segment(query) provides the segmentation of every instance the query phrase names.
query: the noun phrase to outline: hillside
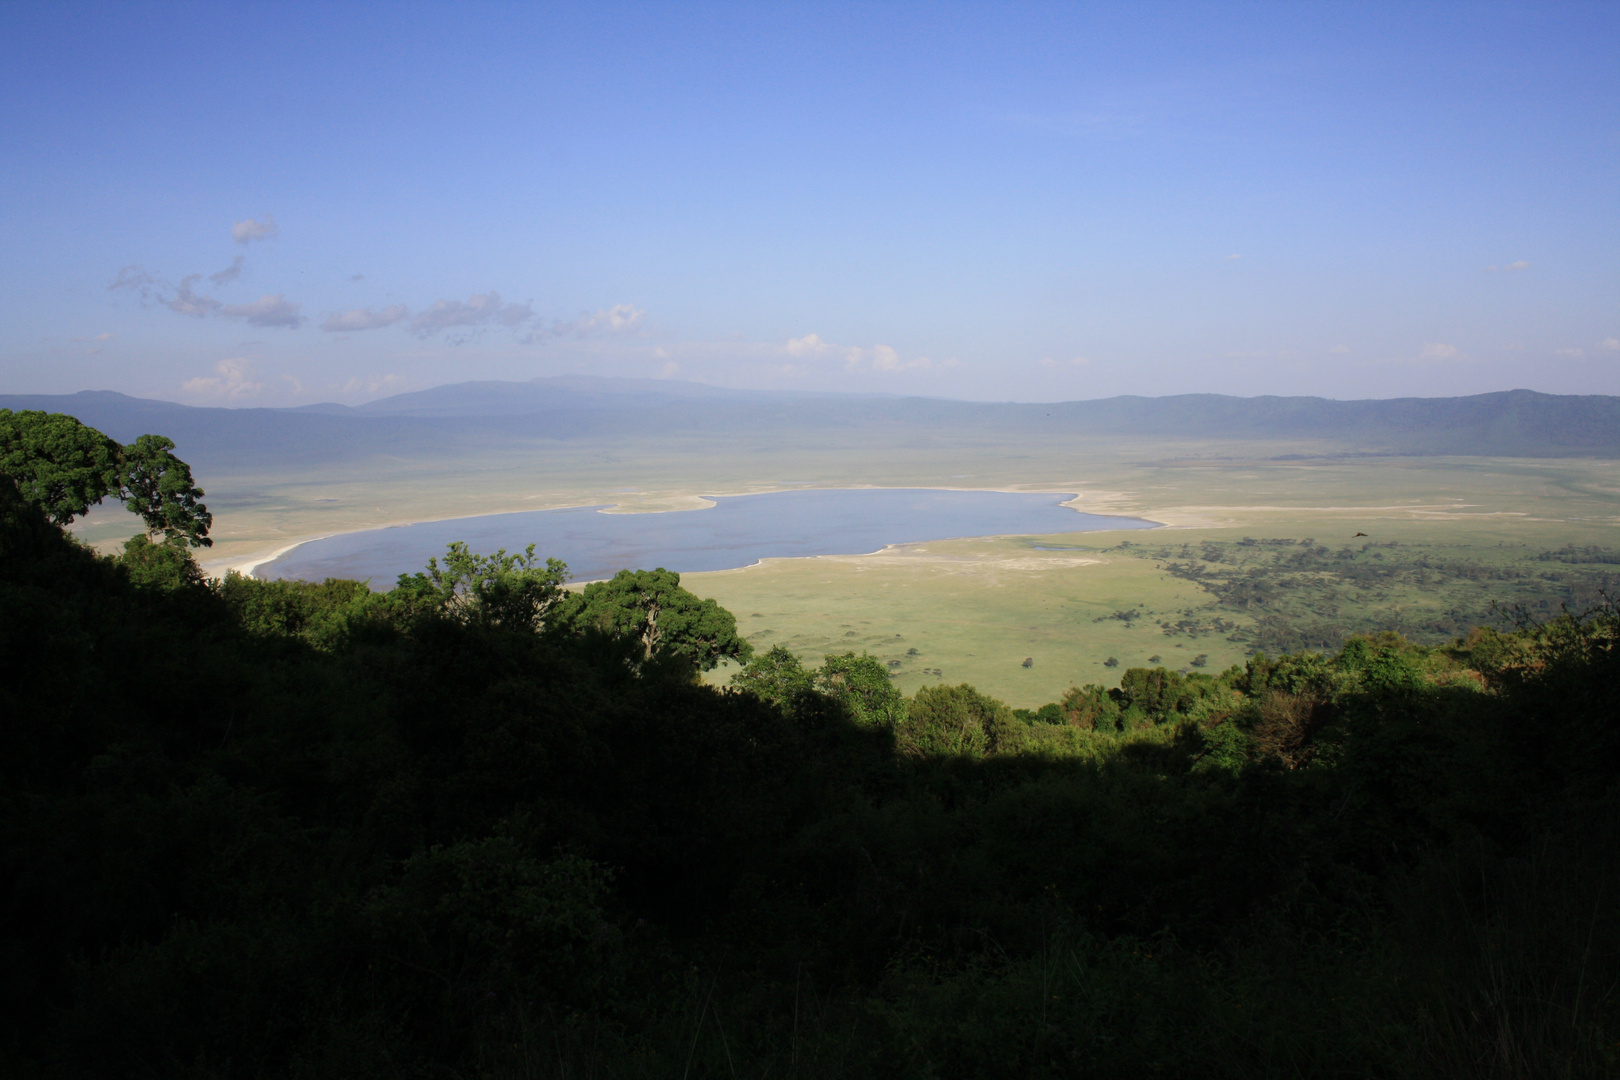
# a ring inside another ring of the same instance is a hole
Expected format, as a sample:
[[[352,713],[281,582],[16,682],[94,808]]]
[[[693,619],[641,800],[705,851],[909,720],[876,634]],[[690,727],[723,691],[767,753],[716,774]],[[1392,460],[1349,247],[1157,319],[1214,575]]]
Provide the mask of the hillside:
[[[0,407],[66,412],[124,441],[148,431],[167,433],[203,471],[306,466],[386,455],[412,457],[429,448],[436,454],[555,440],[717,433],[771,434],[785,441],[845,432],[904,434],[1075,436],[1311,442],[1335,452],[1526,457],[1620,457],[1620,397],[1551,395],[1522,390],[1463,397],[1343,401],[1306,397],[1239,398],[1220,395],[1131,396],[1048,404],[969,402],[930,398],[734,390],[682,382],[571,376],[523,382],[468,382],[385,398],[360,406],[320,405],[297,408],[202,408],[102,391],[63,395],[0,395]]]

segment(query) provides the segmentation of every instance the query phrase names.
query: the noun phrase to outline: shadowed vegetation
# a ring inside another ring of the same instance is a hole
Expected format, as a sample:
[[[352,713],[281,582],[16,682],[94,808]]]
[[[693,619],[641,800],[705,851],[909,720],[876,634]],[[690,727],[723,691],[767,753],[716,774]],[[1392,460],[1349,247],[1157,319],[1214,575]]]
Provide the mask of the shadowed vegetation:
[[[936,685],[904,698],[883,659],[851,651],[810,666],[785,648],[746,658],[723,617],[662,577],[571,600],[560,564],[458,550],[384,594],[357,584],[204,579],[181,546],[140,542],[108,558],[73,542],[11,483],[0,483],[0,653],[13,676],[1,683],[0,879],[5,880],[5,1059],[31,1076],[270,1076],[1583,1076],[1615,1073],[1620,977],[1620,836],[1619,619],[1611,608],[1419,644],[1392,632],[1352,635],[1334,651],[1259,655],[1219,673],[1127,666],[1114,686],[1080,686],[1046,708],[1015,711],[968,685]],[[701,684],[696,674],[717,647],[748,661],[729,688]]]

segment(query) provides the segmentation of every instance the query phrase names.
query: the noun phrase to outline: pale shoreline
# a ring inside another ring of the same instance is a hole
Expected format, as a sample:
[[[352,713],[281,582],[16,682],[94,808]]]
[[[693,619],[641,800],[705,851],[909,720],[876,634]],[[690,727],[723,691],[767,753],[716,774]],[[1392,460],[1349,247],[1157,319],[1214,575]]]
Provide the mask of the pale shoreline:
[[[306,544],[336,537],[413,525],[472,519],[518,513],[535,513],[596,507],[597,513],[622,515],[674,513],[710,509],[717,505],[714,499],[800,491],[852,491],[857,490],[946,491],[1013,494],[1069,495],[1057,505],[1077,512],[1102,517],[1118,517],[1149,522],[1154,529],[1174,527],[1171,523],[1130,514],[1087,509],[1077,505],[1087,495],[1073,492],[1070,487],[1057,488],[1021,486],[992,488],[951,486],[899,487],[866,484],[835,487],[802,486],[778,487],[731,493],[679,493],[657,499],[657,503],[681,502],[689,505],[662,505],[647,509],[623,509],[634,504],[622,502],[609,504],[585,503],[529,509],[509,510],[392,522],[308,536],[274,549],[267,554],[258,553],[226,565],[223,569],[250,576],[260,567]],[[869,553],[840,553],[830,556],[801,556],[805,558],[851,558],[877,555],[904,545],[889,544]],[[986,534],[982,536],[939,538],[925,542],[972,539],[992,539],[1011,534]],[[801,558],[797,556],[766,556],[746,566],[711,572],[729,572],[759,565],[769,558]],[[1097,529],[1086,532],[1143,531],[1138,529],[1121,530]]]

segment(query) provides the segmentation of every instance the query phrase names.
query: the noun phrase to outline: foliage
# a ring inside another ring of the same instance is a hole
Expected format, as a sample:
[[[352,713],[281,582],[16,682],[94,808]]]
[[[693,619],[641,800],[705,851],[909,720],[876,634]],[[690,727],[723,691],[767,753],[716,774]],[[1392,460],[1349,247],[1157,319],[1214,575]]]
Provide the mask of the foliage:
[[[128,540],[118,561],[136,585],[166,590],[174,590],[189,586],[202,586],[205,580],[202,570],[185,548],[167,544],[153,544],[147,535],[137,535]]]
[[[753,658],[724,690],[649,666],[645,622],[561,618],[561,564],[456,549],[388,594],[355,582],[200,581],[184,549],[138,537],[114,560],[72,542],[15,485],[0,485],[0,690],[0,869],[6,925],[5,1052],[19,1074],[49,1076],[712,1075],[855,1077],[1134,1075],[1613,1075],[1620,1016],[1620,810],[1617,806],[1620,617],[1610,608],[1424,646],[1390,633],[1351,638],[1340,651],[1261,656],[1219,675],[1137,667],[1022,716],[967,685],[929,687],[906,701],[877,657],[846,652],[810,669],[785,648]]]
[[[160,536],[173,545],[212,546],[207,534],[213,519],[200,499],[205,493],[195,487],[189,466],[171,453],[175,443],[161,436],[143,435],[126,447],[65,414],[0,409],[0,473],[11,478],[25,499],[41,508],[52,523],[66,525],[112,494],[143,519],[149,538]]]
[[[896,743],[902,753],[919,758],[967,755],[977,757],[993,754],[1015,753],[1025,748],[1027,726],[1019,721],[1002,702],[981,695],[970,685],[923,687],[913,696],[905,720],[896,728]]]
[[[538,560],[532,544],[521,554],[508,555],[503,549],[490,556],[475,554],[462,542],[450,543],[442,565],[437,558],[431,558],[425,571],[410,575],[401,574],[395,587],[396,603],[413,612],[433,612],[467,625],[516,629],[542,629],[565,596],[562,587],[568,576],[566,565],[556,559]]]
[[[263,580],[245,576],[231,570],[214,587],[244,632],[268,638],[296,638],[319,648],[331,648],[345,640],[352,629],[386,617],[393,611],[412,610],[409,595],[374,594],[364,582],[330,578],[319,584],[299,581]]]
[[[852,652],[839,655],[828,655],[811,680],[814,688],[846,708],[852,720],[862,726],[892,728],[904,721],[907,713],[904,697],[893,685],[886,667],[876,658],[864,652],[858,655]]]
[[[146,434],[119,451],[118,478],[124,504],[143,519],[149,536],[163,535],[169,544],[187,544],[191,546],[212,546],[207,534],[213,519],[200,500],[204,492],[195,487],[189,466],[171,453],[175,444],[168,438]]]
[[[117,489],[119,445],[112,439],[66,415],[26,410],[19,413],[0,408],[0,472],[12,478],[25,499],[41,508],[49,520],[58,525],[67,525]]]
[[[1112,550],[1154,562],[1170,575],[1200,586],[1210,599],[1203,607],[1174,613],[1146,612],[1166,636],[1193,639],[1218,635],[1252,650],[1291,653],[1306,649],[1335,651],[1355,636],[1391,631],[1424,644],[1440,644],[1480,626],[1507,628],[1513,611],[1523,609],[1542,621],[1557,615],[1561,603],[1582,611],[1616,589],[1614,552],[1596,545],[1530,553],[1477,548],[1450,552],[1391,540],[1329,546],[1311,538],[1246,538],[1236,541],[1205,540],[1199,544],[1160,545],[1126,542]]]
[[[787,707],[812,692],[814,675],[805,669],[799,658],[784,646],[775,646],[763,654],[754,656],[741,670],[731,677],[731,685],[775,706]]]
[[[751,645],[737,634],[735,617],[712,600],[701,599],[681,587],[679,574],[661,568],[651,571],[621,570],[607,582],[591,582],[580,592],[567,597],[559,616],[566,625],[595,628],[612,634],[638,638],[648,658],[664,650],[679,656],[701,671],[713,670],[723,658],[746,663],[752,655]]]

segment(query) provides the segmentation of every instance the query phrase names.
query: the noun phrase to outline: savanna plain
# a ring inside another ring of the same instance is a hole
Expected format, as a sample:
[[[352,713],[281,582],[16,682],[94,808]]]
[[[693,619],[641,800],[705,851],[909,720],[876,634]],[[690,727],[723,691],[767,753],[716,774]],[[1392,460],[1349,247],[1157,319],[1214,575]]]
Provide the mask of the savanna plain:
[[[682,575],[685,587],[728,608],[756,650],[780,645],[810,659],[853,650],[880,657],[907,694],[924,685],[966,682],[1018,708],[1054,701],[1071,685],[1106,681],[1112,667],[1156,666],[1220,671],[1258,650],[1337,647],[1348,634],[1393,630],[1434,645],[1487,621],[1507,625],[1519,609],[1544,618],[1564,603],[1588,606],[1617,571],[1609,563],[1556,552],[1612,544],[1620,523],[1620,463],[1609,459],[1412,456],[1373,453],[1328,442],[982,437],[968,440],[911,436],[781,446],[767,438],[711,437],[550,441],[454,456],[378,457],[308,472],[228,472],[207,478],[218,520],[205,570],[249,569],[290,544],[335,533],[481,514],[602,504],[612,513],[702,512],[708,497],[806,487],[922,487],[1071,493],[1077,511],[1148,519],[1163,526],[1151,531],[962,538],[806,559],[773,559],[735,570]],[[100,507],[76,527],[81,537],[112,552],[132,531],[126,512]],[[721,684],[737,670],[728,662],[704,677]]]

